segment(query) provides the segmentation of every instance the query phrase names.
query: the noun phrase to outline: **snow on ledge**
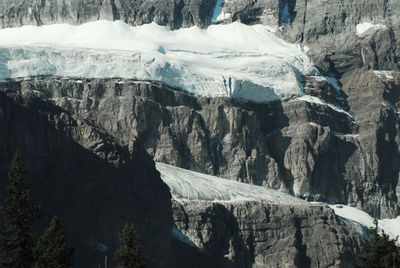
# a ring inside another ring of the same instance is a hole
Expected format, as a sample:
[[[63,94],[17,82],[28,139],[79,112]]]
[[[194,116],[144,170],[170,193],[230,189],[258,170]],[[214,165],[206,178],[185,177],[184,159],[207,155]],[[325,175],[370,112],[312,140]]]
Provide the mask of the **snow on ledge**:
[[[336,111],[337,112],[345,114],[353,120],[355,120],[354,119],[351,114],[350,114],[344,110],[336,106],[325,102],[317,97],[312,96],[308,95],[306,95],[299,97],[295,98],[292,100],[290,101],[304,101],[310,103],[319,104],[317,105],[327,106]]]
[[[374,222],[373,224],[374,219],[367,213],[359,209],[345,205],[335,204],[337,205],[329,205],[334,211],[336,215],[351,221],[356,222],[364,226],[369,228],[374,226]],[[385,231],[390,237],[394,239],[398,236],[400,236],[400,216],[396,217],[398,218],[392,219],[386,219],[378,220],[378,224],[379,228]],[[400,240],[397,242],[400,243]]]
[[[373,23],[374,22],[364,22],[357,25],[356,28],[357,35],[362,35],[366,33],[370,30],[374,30],[375,31],[381,29],[385,29],[387,28],[386,25]]]
[[[186,201],[199,200],[217,202],[231,202],[251,200],[264,200],[282,203],[308,203],[305,201],[288,194],[264,187],[243,183],[233,181],[217,177],[191,171],[161,163],[156,163],[156,169],[161,173],[161,178],[168,186],[174,199],[178,201]]]
[[[379,71],[374,71],[374,74],[380,79],[392,80],[394,79],[393,74],[395,72],[391,71],[387,71],[377,70]]]

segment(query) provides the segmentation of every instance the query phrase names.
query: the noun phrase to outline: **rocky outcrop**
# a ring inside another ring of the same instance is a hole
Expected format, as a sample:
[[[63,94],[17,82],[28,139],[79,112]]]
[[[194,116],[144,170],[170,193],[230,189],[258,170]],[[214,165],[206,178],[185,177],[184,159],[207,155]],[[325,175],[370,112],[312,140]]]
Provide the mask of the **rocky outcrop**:
[[[314,0],[282,0],[278,1],[268,0],[251,1],[239,0],[232,0],[225,3],[224,12],[231,13],[230,21],[239,21],[249,24],[262,23],[268,25],[280,27],[279,34],[288,41],[301,43],[309,49],[308,54],[319,68],[328,73],[334,73],[338,75],[360,68],[382,70],[398,70],[397,60],[399,56],[398,46],[399,20],[398,15],[400,11],[397,1],[345,0],[324,1]],[[361,35],[357,35],[356,26],[364,22],[371,22],[385,26],[378,29],[372,29]]]
[[[2,28],[9,27],[14,27],[24,25],[40,25],[58,23],[80,24],[91,21],[100,20],[121,20],[132,25],[140,25],[155,22],[161,25],[166,25],[174,29],[182,27],[189,27],[195,25],[202,27],[206,27],[211,24],[211,20],[216,0],[154,0],[156,1],[136,0],[53,0],[31,1],[18,0],[14,1],[2,0],[0,3],[0,25]]]
[[[117,140],[88,120],[74,116],[57,106],[45,100],[35,97],[32,91],[19,91],[19,87],[11,85],[2,86],[0,94],[0,190],[0,198],[2,199],[5,187],[8,183],[7,176],[11,161],[16,151],[20,153],[23,164],[27,171],[26,178],[32,182],[33,197],[41,206],[42,217],[36,226],[37,233],[41,234],[48,226],[52,217],[57,214],[65,228],[66,238],[75,249],[74,267],[92,267],[104,263],[105,256],[109,255],[109,264],[113,265],[113,252],[119,244],[118,235],[126,223],[134,223],[140,236],[140,242],[144,247],[145,255],[149,257],[149,267],[175,267],[171,243],[175,243],[171,237],[172,223],[170,196],[168,188],[161,180],[152,160],[137,143],[131,143],[130,147],[122,146]]]
[[[310,267],[352,267],[354,257],[360,246],[360,240],[349,227],[345,226],[334,214],[329,207],[322,205],[311,205],[307,204],[291,205],[279,204],[260,200],[253,201],[226,203],[218,203],[197,201],[173,203],[174,219],[176,226],[200,249],[215,260],[217,267],[299,267],[303,268]]]
[[[43,99],[52,101],[58,106],[75,116],[86,118],[117,140],[121,145],[130,147],[138,141],[155,160],[176,166],[244,182],[271,187],[310,200],[346,203],[359,207],[378,217],[396,216],[399,211],[396,189],[398,182],[398,165],[396,159],[398,152],[398,115],[382,103],[383,101],[397,105],[396,93],[399,82],[395,79],[385,83],[372,73],[368,73],[370,84],[355,87],[356,82],[351,79],[344,85],[353,84],[339,94],[343,96],[336,104],[343,103],[349,107],[350,114],[333,105],[311,99],[297,99],[265,104],[240,103],[228,98],[210,98],[192,96],[158,82],[153,82],[111,79],[74,79],[40,78],[10,83],[18,90],[34,94]],[[333,99],[333,90],[323,82],[310,78],[308,83],[310,92],[316,92],[328,101]],[[369,99],[360,103],[360,94]],[[371,117],[364,111],[370,109]],[[374,94],[374,99],[369,98],[370,94]]]
[[[31,80],[13,81],[0,85],[0,122],[3,128],[0,133],[1,163],[1,190],[7,183],[6,176],[12,156],[17,149],[22,156],[28,179],[32,181],[34,199],[41,204],[43,217],[35,228],[41,233],[53,215],[59,216],[64,224],[67,240],[76,250],[75,267],[87,267],[102,263],[106,254],[112,266],[112,253],[118,245],[117,238],[122,226],[129,221],[134,223],[140,235],[140,241],[149,260],[149,267],[279,267],[319,267],[348,267],[359,247],[359,239],[336,218],[331,209],[325,206],[289,205],[258,201],[222,204],[203,202],[173,203],[172,208],[167,186],[162,183],[151,159],[143,149],[158,151],[166,162],[172,161],[171,154],[158,150],[166,150],[165,135],[151,136],[153,132],[168,120],[176,121],[173,125],[178,128],[183,117],[173,117],[167,109],[197,113],[211,105],[210,99],[198,99],[155,82],[107,80],[79,80],[48,78],[39,78]],[[236,112],[256,117],[255,112],[236,103],[235,109],[227,99],[219,101]],[[194,243],[194,247],[171,236],[173,224]],[[139,121],[138,115],[146,111],[154,117]],[[176,155],[183,161],[181,151],[176,151]],[[198,125],[203,119],[198,115]],[[194,157],[200,151],[193,150]],[[202,165],[198,157],[196,165]],[[297,120],[301,120],[302,115],[298,114]],[[185,146],[194,146],[189,141]],[[102,105],[109,105],[110,111]],[[175,151],[180,147],[170,147]],[[184,125],[180,130],[184,134]],[[167,130],[172,131],[171,124]]]

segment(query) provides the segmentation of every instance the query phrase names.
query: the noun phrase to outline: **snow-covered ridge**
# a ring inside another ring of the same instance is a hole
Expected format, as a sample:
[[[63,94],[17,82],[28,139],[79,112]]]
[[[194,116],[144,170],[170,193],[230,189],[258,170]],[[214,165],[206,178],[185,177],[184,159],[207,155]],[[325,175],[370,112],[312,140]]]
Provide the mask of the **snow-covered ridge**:
[[[92,78],[108,78],[115,77],[145,80],[158,80],[199,95],[212,96],[231,96],[259,102],[264,102],[303,94],[298,77],[302,75],[319,75],[318,71],[299,45],[289,44],[275,36],[269,27],[260,25],[249,26],[238,23],[223,25],[212,25],[206,31],[195,27],[171,31],[167,27],[151,24],[133,27],[119,21],[95,21],[78,26],[66,25],[25,26],[0,30],[0,80],[10,78],[47,75]]]
[[[174,199],[180,201],[201,200],[219,202],[229,202],[260,199],[283,203],[307,203],[303,200],[295,197],[272,189],[233,181],[213,176],[203,174],[161,163],[156,163],[156,169],[161,173],[161,178],[169,187],[172,195]]]

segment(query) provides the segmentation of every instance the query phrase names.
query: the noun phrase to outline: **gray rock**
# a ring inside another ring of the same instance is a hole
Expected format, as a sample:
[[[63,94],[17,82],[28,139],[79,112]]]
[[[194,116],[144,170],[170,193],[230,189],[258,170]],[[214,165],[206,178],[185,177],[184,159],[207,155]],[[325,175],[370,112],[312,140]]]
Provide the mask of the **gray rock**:
[[[259,200],[253,201],[226,203],[218,203],[197,201],[173,203],[174,220],[177,227],[183,233],[199,248],[214,259],[218,267],[345,267],[352,267],[354,257],[360,246],[360,240],[349,227],[345,226],[335,215],[329,207],[322,205],[296,205],[280,204]]]
[[[86,118],[112,136],[123,146],[131,147],[138,141],[155,160],[196,171],[254,184],[271,187],[310,200],[344,203],[359,207],[377,217],[394,217],[398,215],[399,207],[396,191],[398,187],[398,115],[391,107],[397,107],[398,74],[394,74],[394,80],[383,81],[371,72],[343,80],[343,101],[348,107],[350,115],[336,107],[301,101],[290,100],[266,104],[239,103],[227,98],[208,98],[191,96],[158,82],[154,82],[108,79],[89,79],[78,81],[72,79],[40,78],[14,83],[15,90],[37,95],[56,104],[78,118]],[[326,96],[327,101],[335,99],[326,83],[307,78],[308,84],[313,83],[314,87],[310,92],[320,96]]]
[[[301,43],[310,49],[308,54],[320,69],[328,73],[342,74],[362,67],[366,69],[398,70],[399,67],[395,59],[399,57],[398,45],[399,19],[398,15],[400,11],[397,1],[391,0],[382,0],[378,1],[370,0],[335,0],[331,1],[309,0],[282,0],[278,1],[266,0],[252,1],[248,0],[231,0],[224,5],[224,11],[232,14],[230,21],[239,21],[249,24],[256,24],[261,23],[273,26],[281,26],[278,34],[289,41]],[[356,25],[362,22],[373,22],[387,26],[387,29],[366,32],[363,36],[356,36]]]
[[[9,184],[7,177],[11,161],[16,151],[20,153],[23,165],[26,169],[26,179],[32,182],[33,199],[40,204],[42,217],[35,225],[37,234],[42,234],[49,224],[52,217],[56,215],[60,218],[65,230],[66,239],[75,249],[74,267],[94,267],[104,262],[104,256],[109,255],[109,264],[113,266],[113,253],[119,244],[118,235],[126,223],[134,223],[140,237],[140,244],[144,246],[144,251],[149,260],[149,267],[175,267],[175,261],[173,256],[171,232],[173,224],[169,189],[161,180],[152,160],[136,142],[130,149],[122,145],[114,138],[88,120],[71,116],[68,112],[49,102],[36,97],[31,91],[15,92],[14,88],[15,84],[8,84],[0,93],[1,114],[0,119],[0,197],[3,201],[5,187]]]
[[[140,25],[155,22],[161,25],[167,25],[174,29],[196,25],[202,27],[206,27],[211,24],[211,20],[216,0],[156,0],[149,1],[143,0],[54,0],[31,1],[17,0],[13,1],[3,0],[0,3],[0,27],[14,27],[24,25],[38,25],[58,23],[80,24],[91,21],[102,20],[121,20],[132,25]]]

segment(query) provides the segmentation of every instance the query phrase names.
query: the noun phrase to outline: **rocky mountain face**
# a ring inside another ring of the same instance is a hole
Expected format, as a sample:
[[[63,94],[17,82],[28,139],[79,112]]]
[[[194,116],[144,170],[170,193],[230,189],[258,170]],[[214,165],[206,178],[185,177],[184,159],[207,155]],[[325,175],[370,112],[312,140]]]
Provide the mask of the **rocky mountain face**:
[[[16,1],[0,1],[0,27],[12,27],[24,25],[39,25],[59,23],[79,24],[91,21],[100,20],[120,20],[133,25],[140,25],[153,22],[162,25],[167,25],[174,29],[196,25],[206,27],[211,24],[211,20],[216,0],[203,0],[199,1],[187,0],[154,0],[150,1],[146,0],[56,0],[31,1],[18,0]]]
[[[337,0],[331,1],[309,0],[282,0],[278,1],[270,0],[249,1],[241,0],[229,0],[224,6],[224,11],[232,14],[229,21],[239,21],[249,24],[255,24],[259,23],[281,27],[278,33],[290,42],[301,43],[308,48],[308,53],[318,67],[325,72],[340,75],[356,69],[398,70],[397,60],[399,56],[399,15],[400,9],[397,1],[391,0],[381,0],[377,1],[365,0]],[[357,33],[356,26],[364,22],[371,22],[386,26],[371,30],[359,35]]]
[[[7,176],[12,159],[16,151],[20,153],[23,164],[27,171],[26,178],[32,182],[34,200],[40,204],[42,217],[35,228],[40,236],[48,226],[52,217],[57,214],[65,228],[67,241],[75,248],[75,267],[89,267],[104,263],[104,258],[108,254],[111,266],[114,251],[118,245],[118,235],[126,223],[134,223],[140,235],[140,242],[145,245],[145,254],[152,257],[149,261],[151,267],[175,267],[171,243],[175,243],[170,235],[173,224],[171,213],[170,193],[167,186],[161,181],[151,158],[135,142],[129,147],[123,146],[113,137],[87,119],[74,117],[70,113],[51,103],[34,96],[32,91],[21,92],[19,84],[1,85],[0,100],[0,155],[1,199],[3,199],[4,189],[8,185]]]
[[[88,119],[110,135],[116,138],[121,145],[128,146],[138,141],[155,160],[183,168],[259,185],[271,187],[310,200],[352,204],[378,217],[394,217],[399,213],[398,196],[399,151],[398,116],[397,112],[400,77],[398,73],[392,73],[393,79],[371,72],[349,77],[343,87],[343,104],[349,107],[349,114],[329,103],[332,90],[325,80],[319,82],[313,77],[307,78],[306,90],[321,97],[326,96],[326,103],[297,99],[265,104],[240,103],[228,98],[215,98],[195,97],[173,89],[161,83],[114,79],[68,79],[40,78],[16,83],[18,88],[32,92],[43,99],[50,99],[58,106],[72,114]]]
[[[326,206],[280,205],[260,200],[225,204],[198,201],[171,203],[167,187],[162,183],[151,159],[187,169],[277,189],[311,201],[336,202],[356,206],[376,217],[394,217],[400,214],[399,94],[400,90],[399,55],[399,4],[393,0],[278,0],[228,0],[222,9],[231,16],[224,23],[238,21],[248,24],[262,24],[277,27],[276,35],[301,45],[322,73],[339,79],[339,90],[328,81],[314,76],[302,77],[304,92],[310,96],[261,104],[248,103],[228,98],[209,98],[190,95],[160,82],[113,79],[86,79],[43,77],[7,82],[0,86],[0,120],[1,176],[5,179],[14,151],[19,150],[34,186],[35,199],[42,203],[44,217],[38,225],[38,230],[47,225],[51,216],[57,213],[65,224],[67,235],[76,249],[78,267],[100,263],[117,245],[117,234],[125,223],[131,221],[136,224],[152,267],[280,267],[349,267],[359,244],[358,238]],[[99,19],[122,20],[133,25],[155,22],[173,29],[197,25],[203,28],[209,26],[216,0],[138,0],[74,0],[12,1],[0,0],[0,27],[62,23],[78,24]],[[171,232],[174,225],[195,244],[190,246],[172,237]],[[357,24],[368,22],[377,25],[362,33],[357,31]]]
[[[258,117],[253,107],[231,102],[227,99],[198,99],[170,88],[158,82],[122,81],[117,79],[85,80],[50,78],[37,78],[30,80],[10,81],[0,86],[0,120],[2,127],[0,134],[1,160],[1,177],[5,179],[13,153],[18,150],[23,157],[28,179],[32,180],[34,198],[41,204],[44,217],[35,229],[42,230],[47,225],[52,215],[57,214],[65,226],[66,236],[76,251],[75,267],[85,267],[100,264],[106,254],[110,256],[117,245],[117,235],[126,221],[135,223],[151,267],[253,267],[284,264],[288,267],[349,267],[360,244],[358,237],[336,217],[331,209],[322,205],[287,205],[261,201],[242,202],[227,204],[208,202],[171,203],[168,188],[160,179],[153,162],[144,149],[150,152],[158,160],[169,162],[176,158],[175,164],[188,165],[181,154],[193,147],[192,156],[197,169],[204,169],[201,159],[211,159],[212,153],[200,155],[203,142],[211,145],[205,149],[220,151],[213,145],[213,138],[207,133],[200,140],[200,133],[210,132],[200,110],[209,114],[211,109],[221,112],[225,109],[242,114],[241,118]],[[189,245],[171,236],[173,224],[195,244]],[[244,124],[240,127],[251,135],[264,135],[264,130],[254,127],[255,134],[250,133],[245,118],[241,122],[233,121],[228,124]],[[225,158],[231,168],[240,171],[242,167],[230,158]],[[228,117],[213,117],[217,124],[228,123]],[[227,153],[221,153],[210,164],[220,163]],[[267,142],[260,137],[260,144],[267,146],[253,149],[268,150]],[[240,147],[255,146],[239,138]],[[286,187],[286,183],[277,179],[275,183]],[[221,173],[228,173],[221,163]],[[340,128],[351,128],[345,122]],[[279,109],[275,107],[259,107],[263,109]],[[8,181],[3,179],[2,190]]]
[[[174,219],[177,227],[203,251],[212,256],[218,267],[278,267],[352,267],[352,257],[358,251],[359,243],[358,237],[338,220],[330,208],[324,205],[312,205],[308,204],[288,205],[260,201],[254,201],[227,203],[220,204],[216,203],[199,201],[173,203]]]

